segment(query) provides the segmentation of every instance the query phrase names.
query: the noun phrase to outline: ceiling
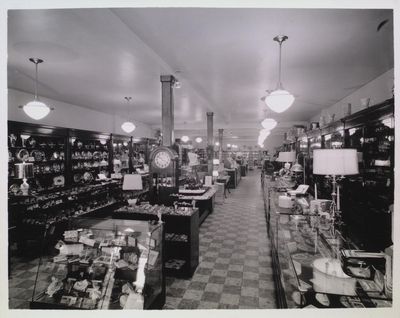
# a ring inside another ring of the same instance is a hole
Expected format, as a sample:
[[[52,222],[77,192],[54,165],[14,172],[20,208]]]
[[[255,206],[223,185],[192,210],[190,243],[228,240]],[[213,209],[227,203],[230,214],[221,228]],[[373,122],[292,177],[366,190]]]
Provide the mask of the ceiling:
[[[259,99],[276,87],[278,72],[278,44],[271,39],[278,34],[286,34],[290,39],[283,44],[282,57],[282,80],[284,87],[297,97],[292,108],[282,114],[272,114],[279,124],[275,132],[281,132],[294,124],[308,120],[323,108],[328,107],[393,67],[393,19],[391,10],[307,9],[249,9],[151,8],[117,8],[105,9],[10,10],[8,20],[8,87],[33,93],[34,68],[28,57],[42,57],[46,62],[39,67],[39,95],[88,108],[122,116],[131,116],[156,128],[161,126],[161,74],[174,74],[183,85],[175,91],[175,127],[183,131],[199,130],[193,134],[205,135],[206,111],[214,111],[214,128],[226,128],[231,133],[244,140],[256,139],[266,105]],[[385,18],[390,20],[378,32],[377,27]],[[129,108],[123,96],[132,96],[133,100]]]

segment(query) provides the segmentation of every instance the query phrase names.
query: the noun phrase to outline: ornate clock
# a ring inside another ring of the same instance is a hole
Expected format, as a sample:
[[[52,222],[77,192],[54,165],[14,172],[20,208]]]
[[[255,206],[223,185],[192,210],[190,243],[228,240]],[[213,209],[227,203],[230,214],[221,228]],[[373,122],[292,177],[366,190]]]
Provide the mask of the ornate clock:
[[[176,163],[176,160],[178,157],[177,153],[173,150],[167,147],[163,146],[161,146],[152,151],[150,155],[151,167],[152,172],[159,172],[169,174],[169,173],[173,174],[174,167]]]
[[[150,178],[149,182],[150,186],[150,200],[152,204],[157,204],[172,205],[176,198],[170,195],[178,194],[179,180],[179,158],[177,153],[171,148],[164,146],[160,146],[153,150],[150,155]]]

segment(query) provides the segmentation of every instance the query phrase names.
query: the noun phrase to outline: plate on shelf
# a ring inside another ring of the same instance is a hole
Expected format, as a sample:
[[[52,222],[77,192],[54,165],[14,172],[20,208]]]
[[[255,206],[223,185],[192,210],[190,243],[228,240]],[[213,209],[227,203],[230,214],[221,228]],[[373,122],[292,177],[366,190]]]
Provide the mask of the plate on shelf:
[[[12,184],[9,189],[9,191],[13,193],[13,194],[17,194],[19,192],[20,188],[21,187],[17,184]]]
[[[59,187],[64,186],[65,182],[65,180],[64,176],[60,175],[61,176],[57,176],[53,178],[53,182],[54,186]]]
[[[93,154],[92,158],[96,160],[99,160],[101,156],[101,153],[97,151],[96,150]]]
[[[93,179],[93,175],[89,172],[85,172],[83,175],[83,180],[86,182],[91,182]]]
[[[29,153],[26,149],[22,149],[20,150],[19,150],[17,154],[17,158],[21,161],[26,161],[29,157]]]
[[[77,183],[81,181],[82,177],[83,176],[79,173],[78,173],[74,175],[73,178],[74,182]]]
[[[33,157],[36,162],[40,162],[44,160],[45,158],[45,153],[43,151],[37,150],[33,150],[32,152],[31,150],[30,156]]]

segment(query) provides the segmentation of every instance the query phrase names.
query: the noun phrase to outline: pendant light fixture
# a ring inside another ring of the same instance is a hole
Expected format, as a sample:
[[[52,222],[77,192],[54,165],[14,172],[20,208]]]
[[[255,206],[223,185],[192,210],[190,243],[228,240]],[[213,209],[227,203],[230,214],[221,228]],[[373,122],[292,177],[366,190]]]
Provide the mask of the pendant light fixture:
[[[281,113],[285,111],[290,108],[294,101],[294,96],[284,89],[281,80],[281,59],[282,43],[289,38],[284,35],[279,35],[275,37],[274,36],[273,40],[279,43],[279,78],[277,86],[277,89],[272,92],[265,98],[265,102],[270,109],[277,113]]]
[[[29,117],[33,119],[38,120],[42,119],[47,116],[52,109],[44,103],[39,100],[37,92],[38,72],[38,64],[42,63],[43,61],[42,59],[38,58],[29,58],[29,62],[30,61],[35,64],[35,91],[34,100],[29,102],[23,106],[21,107],[24,111]]]
[[[136,128],[136,126],[130,121],[126,121],[121,125],[121,129],[128,134],[133,132]],[[130,107],[129,102],[131,101],[132,97],[125,97],[123,98],[127,101],[128,109],[129,111]]]
[[[189,137],[185,135],[181,137],[181,141],[186,143],[187,142],[189,141]]]
[[[198,137],[194,140],[198,143],[201,143],[202,142],[202,138],[200,137]]]
[[[265,119],[261,122],[262,127],[267,130],[271,130],[275,128],[277,125],[277,123],[275,119],[268,117],[267,113],[267,109],[264,109],[264,115]]]

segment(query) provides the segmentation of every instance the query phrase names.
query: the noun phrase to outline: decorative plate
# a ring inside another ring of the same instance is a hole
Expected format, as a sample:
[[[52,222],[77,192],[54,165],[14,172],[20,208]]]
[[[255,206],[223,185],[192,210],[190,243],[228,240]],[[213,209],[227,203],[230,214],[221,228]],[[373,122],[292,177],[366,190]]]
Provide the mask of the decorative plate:
[[[83,176],[79,173],[78,173],[74,175],[73,178],[74,182],[77,183],[81,181],[82,177]]]
[[[36,162],[42,162],[45,157],[45,153],[43,151],[37,150],[33,150],[32,152],[31,150],[30,156],[33,157]]]
[[[89,172],[85,172],[83,175],[83,180],[86,182],[91,182],[93,179],[93,175]]]
[[[93,154],[92,158],[96,160],[99,160],[101,156],[101,153],[97,151],[96,150]]]
[[[22,161],[26,161],[29,157],[29,153],[26,149],[22,149],[18,151],[17,155],[16,155],[19,160]]]
[[[54,186],[58,187],[63,186],[64,186],[65,182],[65,180],[64,176],[60,175],[62,176],[57,176],[53,178],[53,182]]]
[[[15,194],[17,194],[19,192],[20,188],[21,187],[17,184],[12,184],[9,189],[9,191]]]

